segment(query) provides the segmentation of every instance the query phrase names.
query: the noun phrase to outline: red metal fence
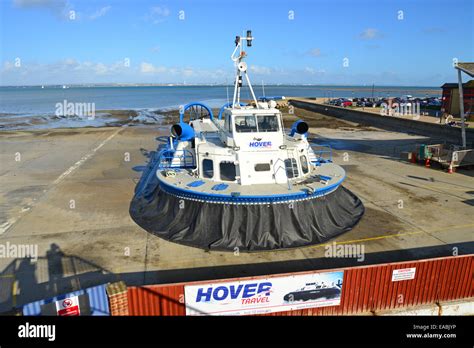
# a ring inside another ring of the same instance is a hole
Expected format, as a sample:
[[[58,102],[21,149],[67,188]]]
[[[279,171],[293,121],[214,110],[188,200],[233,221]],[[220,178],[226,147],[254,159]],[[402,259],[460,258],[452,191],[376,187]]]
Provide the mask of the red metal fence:
[[[254,277],[219,280],[128,288],[129,315],[157,315],[161,316],[178,315],[185,315],[184,290],[184,285],[190,285],[267,278],[318,272],[328,272],[344,270],[344,275],[341,302],[338,306],[305,309],[267,314],[276,316],[301,315],[348,315],[406,307],[472,297],[474,296],[473,283],[474,255],[466,255],[396,263],[382,264],[338,269]],[[411,280],[392,282],[392,270],[416,267],[415,278]]]

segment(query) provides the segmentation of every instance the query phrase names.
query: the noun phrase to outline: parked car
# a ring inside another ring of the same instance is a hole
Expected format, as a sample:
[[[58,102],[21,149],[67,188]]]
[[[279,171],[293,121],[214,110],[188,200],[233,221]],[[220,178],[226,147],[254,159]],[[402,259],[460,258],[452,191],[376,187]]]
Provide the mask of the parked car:
[[[341,104],[340,106],[345,107],[352,106],[352,101],[348,100],[343,100],[342,99]]]
[[[430,106],[440,106],[442,105],[441,101],[435,99],[430,101],[429,101],[427,105]]]
[[[382,107],[380,106],[384,103],[387,104],[387,100],[382,98],[383,99],[380,99],[375,102],[375,106],[378,107]]]
[[[357,103],[356,101],[356,106],[361,107],[371,107],[375,104],[373,102],[368,99],[370,98],[358,98]]]

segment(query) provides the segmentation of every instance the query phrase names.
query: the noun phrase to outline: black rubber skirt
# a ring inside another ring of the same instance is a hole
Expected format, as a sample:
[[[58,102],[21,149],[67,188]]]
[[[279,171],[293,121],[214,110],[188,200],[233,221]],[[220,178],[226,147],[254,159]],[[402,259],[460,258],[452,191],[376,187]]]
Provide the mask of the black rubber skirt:
[[[233,251],[252,251],[282,249],[306,246],[324,242],[350,230],[358,223],[364,213],[364,206],[358,197],[341,185],[333,192],[318,198],[290,203],[244,205],[211,203],[188,200],[169,194],[161,189],[152,165],[149,165],[143,173],[130,206],[130,214],[133,220],[145,230],[167,240],[185,245],[208,250]]]

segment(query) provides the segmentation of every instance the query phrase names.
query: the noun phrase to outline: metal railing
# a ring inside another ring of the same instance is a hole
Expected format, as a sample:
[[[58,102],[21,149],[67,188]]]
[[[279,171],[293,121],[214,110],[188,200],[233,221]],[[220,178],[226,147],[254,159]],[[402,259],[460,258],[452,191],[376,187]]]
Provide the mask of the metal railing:
[[[289,173],[291,173],[291,178],[288,179],[291,179],[296,178],[299,176],[298,165],[297,160],[294,155],[294,149],[288,149],[287,152],[287,159],[284,161],[287,174],[287,178]]]
[[[314,145],[310,145],[310,147],[313,152],[316,158],[311,160],[312,163],[320,164],[321,163],[332,162],[332,149],[330,145],[321,145],[318,144]]]
[[[177,168],[196,168],[196,163],[195,158],[191,151],[185,149],[181,150],[177,150],[168,148],[161,150],[158,156],[158,169]]]

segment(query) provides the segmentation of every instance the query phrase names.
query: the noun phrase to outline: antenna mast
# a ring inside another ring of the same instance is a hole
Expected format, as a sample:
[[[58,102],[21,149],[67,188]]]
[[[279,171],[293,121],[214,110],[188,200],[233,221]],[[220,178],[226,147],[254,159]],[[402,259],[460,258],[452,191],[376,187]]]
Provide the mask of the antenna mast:
[[[253,98],[257,109],[259,108],[259,106],[247,73],[247,64],[243,60],[247,54],[243,50],[243,41],[247,41],[247,47],[251,47],[253,38],[251,34],[251,30],[247,30],[246,37],[236,36],[235,41],[236,46],[231,56],[232,62],[233,60],[236,67],[236,75],[235,79],[233,101],[232,106],[233,110],[236,107],[240,107],[240,95],[242,84],[242,74],[244,74]],[[237,52],[240,53],[236,56]]]

